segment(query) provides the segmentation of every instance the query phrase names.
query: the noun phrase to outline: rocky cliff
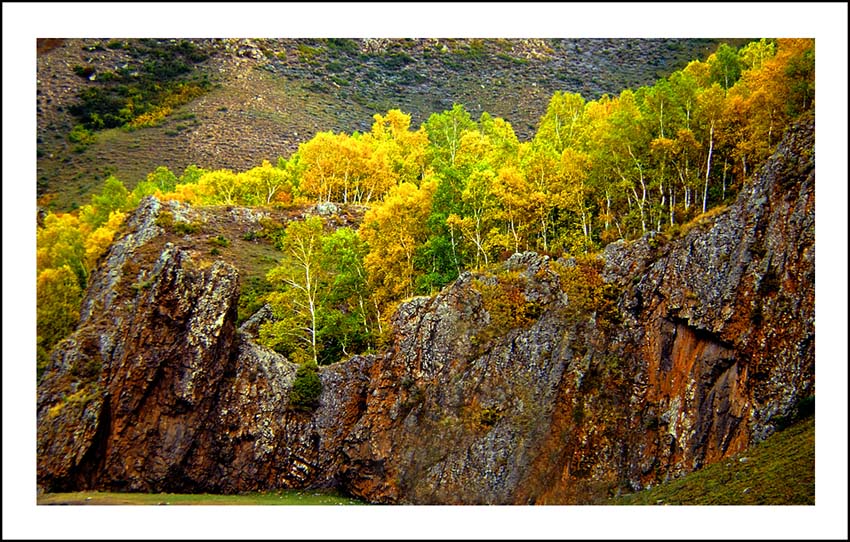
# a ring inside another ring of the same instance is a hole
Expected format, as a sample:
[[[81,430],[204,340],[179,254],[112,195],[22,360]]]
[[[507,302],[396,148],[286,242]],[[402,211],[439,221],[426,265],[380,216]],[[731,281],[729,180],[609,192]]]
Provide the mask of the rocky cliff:
[[[38,390],[38,484],[49,491],[85,488],[149,491],[230,492],[289,487],[335,486],[377,503],[593,503],[617,491],[631,491],[675,477],[742,450],[773,432],[814,391],[814,122],[811,118],[791,129],[774,157],[742,190],[736,202],[673,239],[659,236],[610,245],[598,259],[552,259],[532,253],[514,255],[498,274],[466,273],[435,297],[411,299],[397,310],[390,347],[376,356],[360,356],[320,370],[323,392],[317,409],[305,412],[288,405],[296,366],[252,341],[250,326],[237,330],[238,270],[223,261],[205,261],[156,224],[164,204],[146,199],[93,277],[78,330],[57,348]]]

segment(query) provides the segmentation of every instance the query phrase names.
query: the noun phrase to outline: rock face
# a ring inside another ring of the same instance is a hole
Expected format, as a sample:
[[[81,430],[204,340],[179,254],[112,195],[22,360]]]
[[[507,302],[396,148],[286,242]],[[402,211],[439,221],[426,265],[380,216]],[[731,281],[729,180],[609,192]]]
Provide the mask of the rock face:
[[[394,338],[385,353],[358,357],[320,370],[323,391],[317,409],[303,412],[288,405],[296,366],[253,341],[249,328],[235,329],[239,273],[224,262],[203,263],[169,241],[156,222],[161,204],[147,199],[128,223],[128,232],[112,246],[87,293],[80,328],[56,349],[38,394],[38,484],[48,491],[89,488],[149,491],[241,491],[293,487],[337,487],[374,502],[469,504],[594,503],[619,490],[634,490],[672,478],[737,452],[769,435],[802,399],[814,396],[814,122],[812,118],[790,130],[776,154],[731,205],[672,241],[660,236],[610,245],[598,261],[553,260],[531,253],[513,255],[499,276],[466,273],[434,298],[415,298],[401,305],[394,317]]]

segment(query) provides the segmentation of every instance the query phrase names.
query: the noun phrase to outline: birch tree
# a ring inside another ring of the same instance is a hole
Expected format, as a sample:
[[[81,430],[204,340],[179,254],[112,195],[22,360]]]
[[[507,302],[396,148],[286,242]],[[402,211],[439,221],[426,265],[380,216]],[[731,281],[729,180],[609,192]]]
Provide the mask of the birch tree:
[[[267,280],[278,290],[268,296],[277,320],[261,327],[261,337],[267,345],[283,351],[305,348],[313,362],[318,363],[319,344],[318,339],[321,304],[328,290],[328,275],[322,264],[322,252],[323,222],[320,217],[312,217],[302,221],[293,221],[287,227],[280,244],[282,254],[279,265],[267,273]]]

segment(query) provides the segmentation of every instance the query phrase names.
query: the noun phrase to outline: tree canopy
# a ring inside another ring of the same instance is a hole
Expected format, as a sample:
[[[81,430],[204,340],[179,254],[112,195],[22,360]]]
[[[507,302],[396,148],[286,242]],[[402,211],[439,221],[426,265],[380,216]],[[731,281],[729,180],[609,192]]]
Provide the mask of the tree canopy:
[[[90,203],[72,214],[47,214],[38,230],[39,340],[40,364],[54,344],[73,328],[87,278],[119,229],[126,213],[147,194],[197,205],[243,205],[287,207],[329,202],[367,207],[360,227],[333,230],[319,216],[289,223],[279,241],[280,259],[267,277],[274,290],[266,295],[276,317],[261,330],[262,341],[294,358],[321,365],[376,346],[394,304],[409,296],[430,293],[454,280],[463,270],[485,267],[524,250],[577,255],[597,251],[611,241],[667,232],[732,199],[775,148],[784,129],[799,115],[814,107],[814,41],[810,39],[760,39],[737,49],[723,44],[704,61],[696,60],[655,84],[588,101],[578,94],[558,91],[551,98],[532,139],[520,142],[508,121],[483,113],[476,122],[462,104],[432,115],[416,130],[409,115],[397,109],[374,115],[371,129],[364,133],[319,132],[290,156],[240,172],[189,167],[179,176],[161,166],[138,182],[131,193],[116,177],[109,177]]]

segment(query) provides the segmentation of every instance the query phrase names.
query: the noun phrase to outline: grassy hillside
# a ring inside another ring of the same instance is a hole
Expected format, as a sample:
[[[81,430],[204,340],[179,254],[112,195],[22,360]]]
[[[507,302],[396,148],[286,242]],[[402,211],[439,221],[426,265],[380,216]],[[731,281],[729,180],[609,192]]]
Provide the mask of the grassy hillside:
[[[530,139],[554,91],[580,92],[587,100],[652,83],[696,58],[705,58],[721,41],[709,39],[391,39],[358,40],[336,39],[261,39],[191,40],[199,58],[181,78],[210,81],[206,94],[177,107],[159,125],[129,131],[120,127],[96,132],[95,141],[81,146],[67,138],[79,119],[72,115],[79,93],[116,85],[115,74],[126,74],[131,87],[134,75],[145,70],[164,51],[177,46],[167,40],[148,40],[70,39],[38,42],[37,77],[38,150],[37,184],[42,206],[65,211],[88,202],[89,196],[109,174],[115,174],[130,188],[156,167],[164,164],[178,174],[188,165],[243,170],[291,153],[318,131],[362,131],[370,129],[373,115],[397,107],[412,115],[413,126],[419,126],[432,113],[449,109],[457,101],[476,117],[483,111],[510,121],[520,139]]]
[[[611,499],[607,504],[622,505],[815,505],[815,421],[812,415],[777,433],[743,453],[692,473],[680,479],[668,482],[644,491]]]

